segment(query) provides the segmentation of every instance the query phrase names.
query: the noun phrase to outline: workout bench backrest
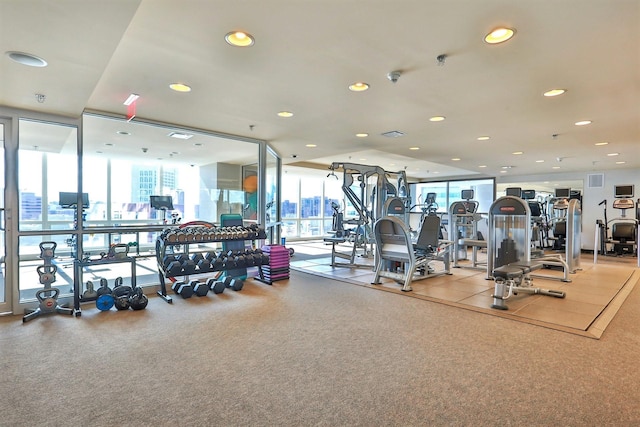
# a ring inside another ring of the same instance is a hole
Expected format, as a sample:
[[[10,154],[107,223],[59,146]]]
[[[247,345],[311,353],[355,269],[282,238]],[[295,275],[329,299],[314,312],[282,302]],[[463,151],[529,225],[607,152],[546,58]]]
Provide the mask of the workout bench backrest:
[[[427,251],[438,246],[439,240],[440,222],[440,218],[436,216],[425,216],[422,224],[418,238],[414,247],[418,250]]]
[[[374,225],[374,235],[376,243],[376,250],[381,258],[385,260],[404,262],[414,262],[415,258],[413,251],[413,247],[407,230],[403,222],[394,217],[382,217]]]

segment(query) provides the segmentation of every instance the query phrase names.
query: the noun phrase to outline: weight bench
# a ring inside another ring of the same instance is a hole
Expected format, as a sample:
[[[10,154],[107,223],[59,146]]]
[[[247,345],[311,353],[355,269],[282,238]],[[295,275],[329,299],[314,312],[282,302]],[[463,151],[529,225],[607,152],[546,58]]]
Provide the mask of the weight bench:
[[[566,294],[562,291],[537,288],[532,286],[531,272],[542,268],[545,265],[541,263],[519,262],[515,262],[494,269],[492,273],[495,283],[492,308],[503,310],[509,310],[505,301],[518,293],[537,294],[551,296],[559,298],[564,298]]]

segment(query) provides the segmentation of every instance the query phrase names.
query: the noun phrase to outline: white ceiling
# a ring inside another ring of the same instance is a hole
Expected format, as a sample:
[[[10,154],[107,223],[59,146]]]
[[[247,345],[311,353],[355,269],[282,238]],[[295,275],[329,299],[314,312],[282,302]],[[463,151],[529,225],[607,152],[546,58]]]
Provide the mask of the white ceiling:
[[[502,166],[512,166],[505,175],[549,174],[640,167],[640,0],[325,0],[321,1],[275,0],[209,1],[199,0],[0,0],[0,105],[78,117],[85,109],[125,116],[124,100],[130,92],[140,94],[136,117],[268,141],[287,163],[315,163],[324,168],[334,161],[378,165],[390,171],[406,167],[409,177],[435,179],[448,177],[501,176]],[[178,150],[187,162],[210,163],[221,153],[214,151],[186,158],[187,149],[175,150],[176,142],[155,138],[128,145],[128,156],[137,156],[142,146],[159,156]],[[491,46],[483,42],[483,35],[501,24],[516,28],[516,36],[507,43]],[[24,51],[44,58],[50,64],[44,68],[29,68],[9,60],[4,51]],[[225,33],[240,29],[255,35],[255,46],[235,49],[224,42]],[[190,93],[175,93],[167,87],[172,82],[188,83],[193,89]],[[346,87],[357,80],[371,84],[369,91],[352,93]],[[567,94],[553,98],[542,97],[543,91],[565,87]],[[395,69],[403,72],[397,84],[387,80],[387,74]],[[380,135],[395,129],[406,135],[390,139]],[[284,109],[295,114],[286,120],[275,114]],[[447,119],[435,124],[427,119],[437,114]],[[579,127],[573,124],[580,120],[593,120],[591,125]],[[441,67],[435,57],[444,54],[447,60]],[[35,93],[47,95],[44,104],[37,101]],[[357,132],[368,132],[368,138],[355,138]],[[483,134],[492,137],[487,141],[476,140]],[[102,130],[112,138],[112,127]],[[606,140],[607,147],[593,145]]]

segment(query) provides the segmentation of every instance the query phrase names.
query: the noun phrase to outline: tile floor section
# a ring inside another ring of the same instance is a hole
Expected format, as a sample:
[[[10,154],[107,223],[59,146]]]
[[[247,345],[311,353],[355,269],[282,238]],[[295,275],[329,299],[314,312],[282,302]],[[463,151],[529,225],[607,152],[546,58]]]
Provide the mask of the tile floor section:
[[[621,259],[600,257],[594,265],[592,255],[584,255],[581,261],[581,270],[570,275],[571,283],[560,282],[561,272],[545,269],[536,271],[533,282],[534,287],[564,291],[567,295],[563,299],[540,295],[520,294],[507,300],[508,311],[491,309],[494,281],[486,280],[487,270],[464,268],[451,268],[452,274],[433,277],[412,282],[413,292],[401,292],[399,284],[392,280],[383,278],[380,285],[371,285],[374,275],[373,268],[331,267],[331,246],[318,241],[286,245],[294,248],[295,254],[291,259],[291,268],[297,270],[349,283],[377,289],[511,319],[593,338],[599,338],[640,277],[640,269],[636,268],[636,258]],[[360,257],[355,263],[373,265],[373,259]],[[345,245],[344,252],[350,249]],[[436,265],[436,270],[442,269]]]

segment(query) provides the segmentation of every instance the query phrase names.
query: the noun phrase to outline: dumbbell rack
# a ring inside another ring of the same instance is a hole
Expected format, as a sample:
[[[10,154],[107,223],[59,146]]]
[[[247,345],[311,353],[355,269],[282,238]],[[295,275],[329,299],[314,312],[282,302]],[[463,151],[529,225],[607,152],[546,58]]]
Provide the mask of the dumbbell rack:
[[[201,221],[195,221],[180,225],[178,228],[169,228],[160,234],[156,242],[156,256],[158,269],[160,288],[156,293],[168,303],[172,303],[172,297],[167,294],[165,279],[169,279],[173,281],[178,277],[184,277],[187,282],[190,275],[199,275],[237,269],[237,267],[224,268],[221,270],[210,270],[203,272],[196,271],[196,273],[175,275],[166,270],[164,263],[164,259],[167,254],[167,248],[180,245],[185,248],[181,252],[188,256],[190,253],[189,246],[195,244],[219,243],[236,241],[249,241],[262,240],[266,238],[266,233],[264,229],[255,227],[248,231],[246,236],[226,233],[226,229],[231,229],[234,227],[219,227],[212,223]],[[263,277],[262,264],[254,265],[258,269],[260,277]],[[196,230],[191,234],[190,229]]]
[[[98,298],[89,298],[91,299],[81,298],[83,278],[83,272],[84,268],[101,265],[121,263],[130,263],[131,269],[131,287],[136,288],[136,259],[128,256],[121,257],[105,258],[94,260],[76,260],[74,263],[74,312],[76,317],[81,316],[80,302],[94,301]]]

